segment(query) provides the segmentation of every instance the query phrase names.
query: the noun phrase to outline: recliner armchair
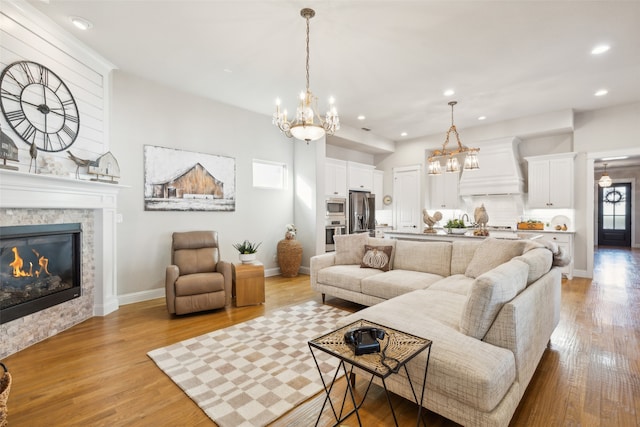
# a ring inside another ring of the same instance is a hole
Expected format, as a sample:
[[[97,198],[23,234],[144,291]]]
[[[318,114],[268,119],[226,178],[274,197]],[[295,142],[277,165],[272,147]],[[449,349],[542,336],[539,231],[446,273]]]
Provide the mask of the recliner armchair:
[[[165,284],[166,288],[166,303],[169,312],[177,315],[226,307],[231,304],[232,290],[232,269],[230,263],[220,260],[220,254],[218,242],[218,235],[216,231],[192,231],[190,232],[174,232],[172,236],[171,261],[172,265],[167,267]]]

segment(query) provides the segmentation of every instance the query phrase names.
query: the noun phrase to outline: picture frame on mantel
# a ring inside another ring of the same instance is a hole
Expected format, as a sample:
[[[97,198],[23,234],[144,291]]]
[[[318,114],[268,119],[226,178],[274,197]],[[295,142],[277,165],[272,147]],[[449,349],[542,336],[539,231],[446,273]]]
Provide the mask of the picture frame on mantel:
[[[235,158],[176,149],[148,145],[144,145],[144,211],[235,211],[235,183],[236,177]]]

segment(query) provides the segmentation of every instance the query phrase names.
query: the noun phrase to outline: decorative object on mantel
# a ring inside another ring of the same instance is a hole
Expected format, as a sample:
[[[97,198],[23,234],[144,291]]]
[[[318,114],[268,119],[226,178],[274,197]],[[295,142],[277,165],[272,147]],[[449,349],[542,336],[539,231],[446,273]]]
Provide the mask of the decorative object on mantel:
[[[339,118],[335,107],[333,97],[329,101],[329,108],[324,119],[318,114],[317,107],[317,99],[310,90],[309,77],[309,20],[315,16],[315,11],[309,8],[305,8],[300,11],[300,15],[306,20],[306,92],[300,93],[300,103],[296,111],[295,120],[291,121],[287,120],[287,111],[280,112],[280,99],[276,100],[276,111],[273,116],[273,123],[289,138],[293,137],[307,142],[319,139],[326,134],[333,135],[340,127]],[[314,116],[318,119],[319,123],[314,123]]]
[[[20,169],[17,166],[7,165],[7,160],[19,162],[18,151],[17,145],[13,141],[10,137],[3,132],[0,127],[0,156],[3,160],[3,162],[0,166],[0,168],[11,170],[16,170]]]
[[[61,176],[68,176],[68,172],[61,163],[57,161],[55,157],[51,156],[44,155],[39,157],[39,164],[38,166],[39,170],[38,174]]]
[[[442,213],[438,211],[437,211],[431,216],[426,209],[423,209],[423,219],[424,223],[428,226],[422,231],[425,233],[436,233],[436,229],[435,231],[433,227],[434,226],[436,222],[440,221],[442,218]]]
[[[302,259],[302,255],[303,249],[301,243],[295,239],[297,229],[294,224],[287,224],[286,227],[285,239],[279,241],[277,245],[277,254],[281,275],[284,277],[296,277],[298,274]]]
[[[117,183],[114,178],[120,178],[120,171],[118,162],[114,155],[109,151],[88,164],[88,168],[87,172],[90,174],[96,175],[96,177],[91,179],[93,181],[97,181],[111,183]],[[101,177],[107,177],[111,179],[105,179]]]
[[[31,167],[33,163],[34,170],[34,173],[37,173],[37,162],[38,150],[36,145],[34,141],[33,143],[31,143],[29,151],[31,159],[30,162],[29,168],[29,172],[31,172]]]
[[[598,185],[603,188],[609,187],[612,185],[612,181],[608,174],[606,170],[607,164],[608,163],[604,163],[604,171],[601,177],[598,182]]]
[[[241,243],[232,244],[233,246],[239,253],[239,259],[243,264],[247,264],[255,261],[258,247],[261,245],[261,242],[256,244],[249,241],[249,240],[245,240]]]
[[[477,153],[480,149],[463,146],[460,140],[453,118],[453,109],[458,101],[452,101],[447,104],[451,106],[451,126],[447,132],[445,141],[441,150],[434,150],[428,158],[428,175],[441,175],[441,169],[440,158],[447,158],[446,168],[445,172],[459,172],[460,168],[459,162],[457,156],[466,152],[464,163],[464,169],[467,170],[479,169]],[[455,136],[457,141],[458,147],[452,150],[447,150],[447,145],[452,132]]]
[[[75,172],[76,179],[79,179],[79,171],[80,167],[88,167],[88,166],[91,161],[92,160],[84,159],[80,158],[74,155],[73,155],[70,150],[68,153],[68,157],[76,164],[76,174]]]

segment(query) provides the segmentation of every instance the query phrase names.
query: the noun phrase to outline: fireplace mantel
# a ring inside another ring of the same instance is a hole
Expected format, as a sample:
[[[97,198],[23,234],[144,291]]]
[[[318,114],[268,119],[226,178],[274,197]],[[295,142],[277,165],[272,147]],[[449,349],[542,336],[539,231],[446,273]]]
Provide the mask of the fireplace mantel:
[[[78,209],[90,209],[95,211],[95,239],[94,254],[96,262],[96,278],[93,311],[94,315],[104,316],[118,309],[117,286],[116,225],[117,196],[119,191],[127,186],[49,175],[31,174],[22,172],[0,169],[0,206],[4,208]]]

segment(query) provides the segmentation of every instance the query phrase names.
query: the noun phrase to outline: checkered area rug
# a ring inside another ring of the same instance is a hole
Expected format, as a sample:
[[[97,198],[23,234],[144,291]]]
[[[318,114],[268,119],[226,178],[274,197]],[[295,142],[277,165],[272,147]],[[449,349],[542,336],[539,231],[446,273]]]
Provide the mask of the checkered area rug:
[[[312,301],[307,303],[282,309],[258,318],[149,352],[148,356],[213,420],[221,427],[262,426],[275,420],[299,404],[322,390],[322,383],[308,346],[307,342],[336,328],[336,322],[348,312]],[[315,352],[325,380],[329,382],[339,362],[325,353]]]

